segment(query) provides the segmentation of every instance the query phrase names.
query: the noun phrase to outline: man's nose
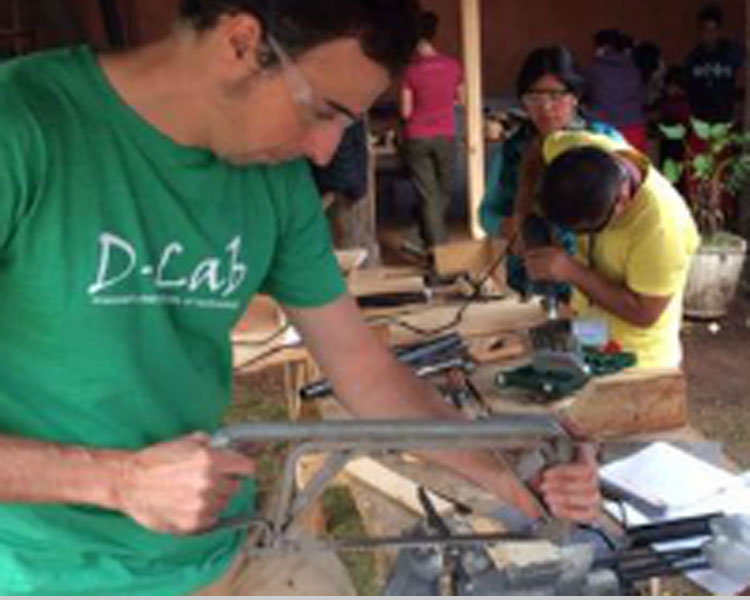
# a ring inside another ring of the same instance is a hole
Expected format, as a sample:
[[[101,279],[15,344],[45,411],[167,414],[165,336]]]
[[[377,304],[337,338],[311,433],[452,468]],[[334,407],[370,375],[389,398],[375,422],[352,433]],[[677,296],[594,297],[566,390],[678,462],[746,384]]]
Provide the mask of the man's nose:
[[[336,123],[330,123],[312,129],[307,135],[303,143],[303,151],[306,157],[317,166],[323,167],[331,161],[341,141],[344,131],[340,125]]]
[[[541,96],[540,101],[539,99],[541,109],[548,112],[552,109],[556,107],[556,102],[552,97],[548,96]]]

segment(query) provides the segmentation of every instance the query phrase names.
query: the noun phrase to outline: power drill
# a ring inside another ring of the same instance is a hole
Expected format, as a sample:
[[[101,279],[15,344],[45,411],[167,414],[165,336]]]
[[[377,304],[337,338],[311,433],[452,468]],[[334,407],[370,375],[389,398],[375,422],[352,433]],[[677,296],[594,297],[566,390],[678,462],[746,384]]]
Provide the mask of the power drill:
[[[529,330],[532,352],[529,364],[507,371],[501,371],[497,377],[497,383],[502,386],[518,387],[541,393],[548,398],[560,398],[584,386],[590,375],[579,344],[573,333],[571,320],[559,318],[559,309],[558,286],[555,281],[537,280],[531,283],[534,292],[544,296],[548,321]],[[551,229],[547,221],[536,214],[531,214],[522,222],[521,235],[526,248],[539,248],[553,245]]]
[[[522,224],[521,235],[525,247],[529,249],[539,248],[553,245],[553,240],[550,225],[545,219],[536,214],[532,213],[525,218]],[[558,307],[557,284],[552,281],[541,280],[532,282],[536,292],[544,296],[548,319],[555,320],[558,318]]]

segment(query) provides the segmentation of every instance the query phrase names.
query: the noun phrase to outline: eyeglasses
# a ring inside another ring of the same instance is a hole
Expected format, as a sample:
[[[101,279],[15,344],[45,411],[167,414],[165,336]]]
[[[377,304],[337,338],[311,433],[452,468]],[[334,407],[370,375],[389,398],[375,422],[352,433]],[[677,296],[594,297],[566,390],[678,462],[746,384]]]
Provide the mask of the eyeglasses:
[[[634,185],[633,178],[621,159],[615,159],[619,170],[619,188],[621,189],[627,185],[627,192],[625,193],[632,195],[634,192]],[[592,233],[599,233],[607,227],[614,218],[617,208],[620,203],[619,198],[619,191],[617,196],[614,198],[604,219],[594,228],[589,230]]]
[[[587,223],[568,226],[570,230],[577,234],[585,234],[592,235],[601,233],[610,223],[613,219],[617,204],[617,200],[614,200],[606,215],[598,224],[591,226]]]
[[[537,90],[530,90],[524,93],[521,98],[523,103],[529,106],[535,107],[550,103],[555,103],[559,102],[571,94],[569,90],[551,89],[549,90],[539,89]]]
[[[352,125],[358,120],[358,116],[344,106],[330,100],[320,98],[303,72],[272,34],[267,34],[267,43],[281,67],[281,72],[290,95],[294,104],[301,108],[304,122],[311,127],[330,125],[334,123],[345,129]]]
[[[615,197],[612,202],[610,207],[605,217],[599,224],[592,228],[587,228],[587,232],[594,234],[599,233],[605,229],[611,222],[615,212],[618,202]]]

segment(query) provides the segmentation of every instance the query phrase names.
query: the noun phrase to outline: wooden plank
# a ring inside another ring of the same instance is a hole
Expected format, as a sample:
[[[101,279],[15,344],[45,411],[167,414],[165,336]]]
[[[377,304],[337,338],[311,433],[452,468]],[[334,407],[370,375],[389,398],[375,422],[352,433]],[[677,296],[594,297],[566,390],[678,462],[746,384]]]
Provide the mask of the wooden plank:
[[[480,239],[485,236],[479,222],[479,207],[484,194],[485,180],[484,170],[485,154],[483,131],[482,53],[481,32],[481,0],[462,0],[461,7],[463,52],[466,93],[467,149],[467,170],[469,205],[470,231],[473,238]]]
[[[232,332],[233,356],[233,367],[244,372],[253,372],[276,366],[310,362],[311,358],[305,346],[300,343],[292,328],[282,332],[282,328],[286,323],[286,317],[280,306],[268,296],[258,295],[253,299],[239,324]],[[389,344],[389,327],[375,324],[370,327],[384,343]]]
[[[464,273],[468,273],[476,279],[484,275],[486,271],[504,253],[508,242],[497,238],[487,238],[482,240],[462,240],[439,245],[433,249],[435,264],[435,269],[439,275],[446,276]],[[499,270],[505,270],[499,266]]]
[[[238,371],[244,373],[257,372],[265,369],[308,360],[310,355],[303,346],[293,346],[285,347],[278,344],[274,345],[268,344],[260,346],[246,345],[240,340],[233,343],[233,368]]]
[[[314,475],[323,466],[325,459],[325,455],[321,454],[308,454],[302,456],[295,466],[295,482],[298,489],[302,489],[307,486]],[[318,538],[326,533],[326,521],[320,496],[314,501],[305,514],[301,515],[299,522],[306,530],[315,533]]]
[[[350,293],[354,296],[358,296],[382,293],[420,292],[425,290],[423,275],[420,271],[410,268],[379,267],[370,269],[356,270],[351,272],[347,280]]]
[[[406,310],[380,312],[368,311],[368,320],[373,323],[384,322],[390,325],[392,343],[397,344],[409,343],[424,338],[408,328],[409,326],[428,331],[438,331],[450,325],[450,331],[456,331],[464,337],[481,337],[506,332],[515,332],[524,331],[543,322],[547,318],[538,300],[524,302],[514,296],[494,301],[472,303],[463,313],[458,323],[454,323],[462,303],[426,305]]]
[[[487,238],[483,240],[466,240],[439,245],[433,249],[436,271],[440,276],[448,277],[467,273],[472,282],[477,283],[482,282],[483,292],[489,296],[507,294],[509,290],[507,283],[506,261],[504,260],[507,241],[495,238]]]
[[[419,485],[410,479],[384,466],[376,460],[366,457],[351,460],[344,469],[345,473],[379,492],[388,498],[420,516],[426,516],[418,498],[418,489]],[[452,510],[452,505],[441,498],[427,491],[429,497],[438,513],[445,513]]]
[[[477,515],[489,515],[495,513],[502,503],[496,496],[457,474],[439,466],[430,464],[421,458],[409,455],[383,457],[380,462],[392,470],[416,483],[432,490],[443,497],[452,499],[471,509]],[[499,527],[498,523],[494,518],[487,521],[493,525],[492,529],[486,529],[482,532],[496,531]]]

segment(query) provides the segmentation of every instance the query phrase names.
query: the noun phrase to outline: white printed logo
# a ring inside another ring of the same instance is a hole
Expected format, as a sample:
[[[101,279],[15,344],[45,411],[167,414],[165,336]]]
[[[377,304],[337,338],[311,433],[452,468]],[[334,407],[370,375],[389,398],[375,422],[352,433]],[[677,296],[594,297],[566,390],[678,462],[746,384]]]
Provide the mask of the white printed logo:
[[[699,65],[695,65],[693,69],[693,76],[698,79],[734,79],[734,72],[731,66],[722,64],[718,62],[714,63],[707,62]]]
[[[224,301],[241,286],[247,275],[247,266],[240,261],[242,241],[240,236],[236,236],[226,247],[224,256],[204,258],[191,271],[174,275],[173,261],[186,251],[180,242],[169,242],[161,252],[155,268],[151,263],[141,264],[136,249],[129,241],[106,231],[99,236],[99,263],[95,282],[87,290],[97,304],[131,304],[135,303],[154,304],[162,303],[179,304],[192,304],[214,308],[235,308],[239,303]],[[152,279],[158,291],[157,296],[113,296],[118,284],[138,276]],[[202,291],[209,291],[214,300],[191,300],[190,295]]]

